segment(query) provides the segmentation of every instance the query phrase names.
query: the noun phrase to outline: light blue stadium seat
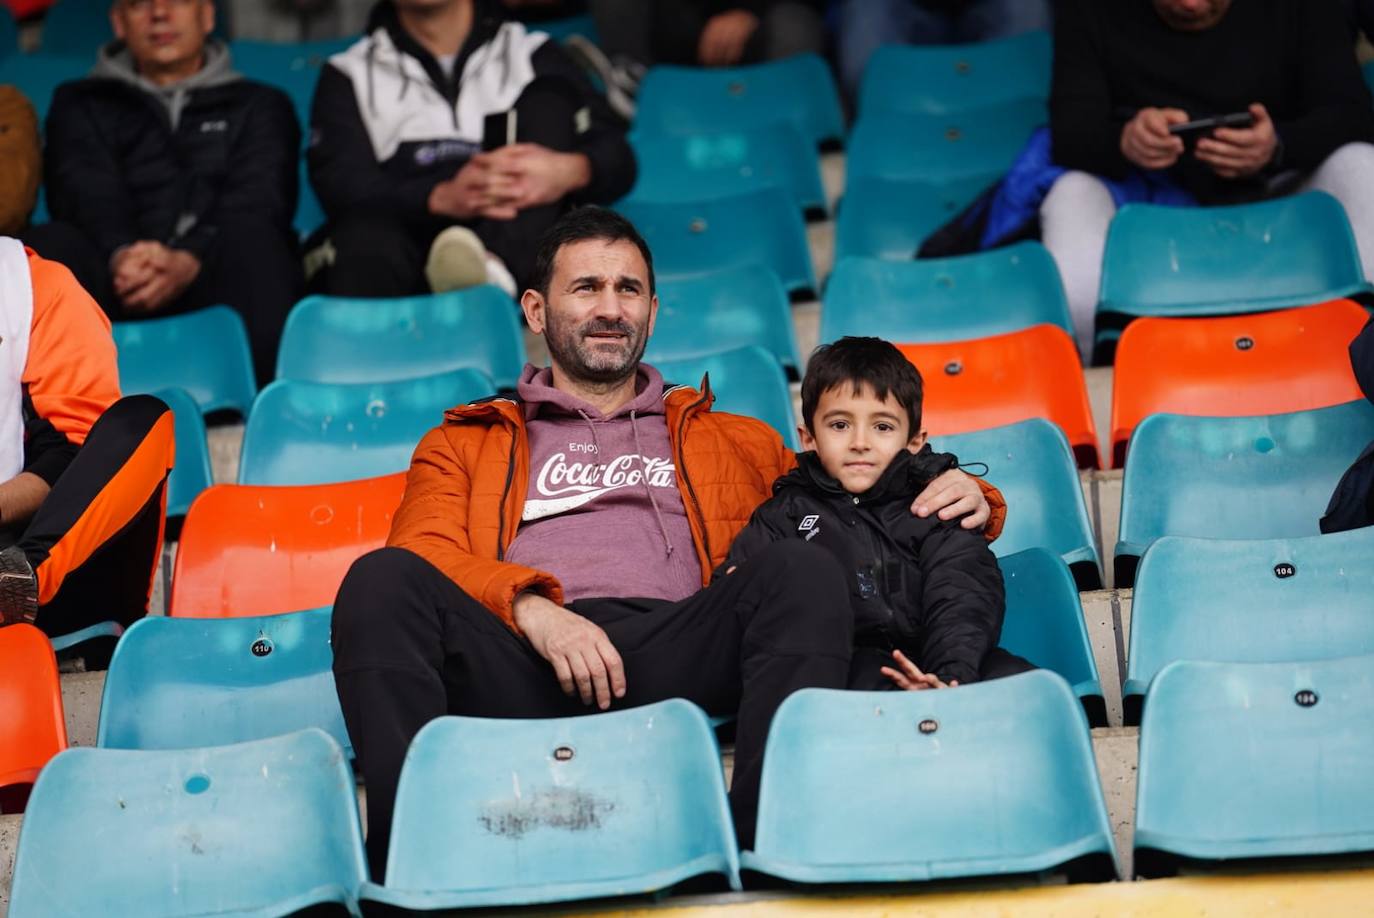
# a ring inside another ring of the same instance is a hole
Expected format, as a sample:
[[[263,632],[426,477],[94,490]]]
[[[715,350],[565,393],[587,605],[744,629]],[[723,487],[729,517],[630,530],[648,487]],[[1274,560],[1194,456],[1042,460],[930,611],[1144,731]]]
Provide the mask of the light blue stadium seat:
[[[1032,418],[1005,426],[961,434],[933,437],[933,449],[955,453],[964,466],[986,465],[986,479],[1002,492],[1009,506],[1004,530],[990,546],[1000,558],[1036,546],[1059,555],[1070,567],[1080,590],[1100,589],[1102,582],[1098,552],[1072,450],[1062,430],[1048,419]]]
[[[1315,662],[1253,663],[1174,662],[1156,676],[1141,728],[1134,843],[1136,872],[1147,877],[1171,872],[1177,860],[1224,862],[1238,859],[1315,856],[1374,851],[1374,784],[1368,777],[1374,750],[1374,656],[1355,656]]]
[[[398,787],[385,886],[368,885],[363,898],[401,907],[426,910],[543,903],[653,893],[702,874],[724,874],[723,882],[738,890],[738,855],[715,737],[706,715],[689,701],[674,699],[638,708],[560,719],[438,718],[422,729],[409,748]]]
[[[386,299],[309,296],[297,303],[288,316],[278,354],[276,378],[340,383],[371,382],[427,376],[461,367],[474,367],[486,373],[499,388],[514,388],[526,360],[517,305],[500,288],[484,285],[446,293]]]
[[[1073,328],[1058,269],[1048,251],[1038,242],[1026,241],[995,250],[957,257],[899,262],[870,258],[845,258],[838,263],[827,281],[821,316],[820,341],[829,343],[845,335],[871,335],[902,343],[928,343],[986,337],[1020,330],[1044,323],[1057,325],[1072,336]]]
[[[1307,305],[1374,290],[1365,277],[1344,207],[1332,196],[1316,191],[1255,203],[1223,207],[1186,208],[1133,204],[1122,207],[1111,223],[1106,243],[1098,308],[1098,341],[1113,339],[1128,317],[1217,315]]]
[[[846,162],[846,180],[875,177],[889,180],[939,182],[991,175],[1000,176],[1021,152],[1033,131],[1047,121],[1044,103],[1032,102],[975,110],[937,114],[912,114],[884,111],[862,116],[852,131]]]
[[[767,186],[785,189],[801,212],[824,216],[827,202],[821,180],[818,154],[814,145],[789,124],[778,124],[754,129],[683,135],[636,132],[630,138],[638,164],[638,177],[630,199],[663,202],[687,202],[750,191]]]
[[[1374,437],[1374,405],[1362,400],[1327,408],[1266,416],[1214,418],[1160,414],[1148,416],[1133,432],[1126,457],[1119,536],[1115,551],[1116,587],[1131,586],[1139,557],[1152,540],[1167,535],[1222,539],[1269,539],[1296,538],[1317,534],[1319,521],[1342,474]]]
[[[1092,726],[1107,726],[1107,714],[1101,684],[1084,618],[1077,585],[1062,559],[1044,548],[1030,548],[999,557],[1006,593],[1006,610],[999,646],[1063,677],[1070,685],[1082,704]]]
[[[729,68],[655,66],[646,74],[639,91],[635,124],[637,130],[664,133],[699,133],[727,129],[750,129],[777,122],[790,123],[814,143],[839,142],[845,134],[838,95],[829,68],[821,58],[813,54],[804,54],[759,64]]]
[[[694,357],[720,350],[724,346],[758,345],[771,352],[793,378],[799,375],[800,359],[787,295],[773,271],[759,265],[746,265],[698,275],[672,277],[658,282],[659,309],[645,358],[655,365],[659,361]]]
[[[114,323],[113,334],[117,349],[121,389],[125,394],[150,393],[163,389],[177,387],[184,389],[205,412],[231,410],[246,416],[257,391],[246,330],[240,316],[227,306],[220,305],[169,317]]]
[[[238,39],[228,42],[233,66],[249,79],[275,86],[285,92],[291,99],[302,125],[308,125],[311,102],[321,69],[331,55],[344,51],[357,40],[351,37],[307,42],[278,42]]]
[[[322,731],[312,729],[281,737],[224,747],[159,752],[73,747],[51,760],[32,789],[20,834],[9,907],[13,918],[56,915],[137,915],[149,918],[195,915],[280,915],[331,902],[359,915],[356,893],[367,877],[353,775],[339,745]]]
[[[1056,674],[1041,670],[949,690],[914,692],[867,692],[807,689],[791,694],[774,716],[765,751],[755,849],[742,855],[743,868],[802,883],[902,882],[1051,871],[1069,863],[1075,876],[1109,878],[1116,874],[1112,836],[1083,710],[1067,683]]]
[[[599,34],[592,16],[583,14],[546,21],[526,23],[526,28],[530,31],[543,31],[556,41],[565,42],[574,35],[580,35],[595,44],[599,44]]]
[[[331,609],[324,608],[278,615],[226,618],[147,617],[130,626],[117,646],[103,687],[97,741],[98,746],[122,749],[181,749],[226,745],[287,734],[310,726],[325,730],[351,755],[351,747],[334,685],[330,637]]]
[[[775,356],[757,345],[749,346],[676,360],[653,361],[653,365],[660,370],[666,382],[701,388],[703,375],[709,375],[711,392],[716,396],[713,410],[749,416],[765,422],[781,435],[784,443],[794,450],[798,448],[792,400],[785,375]]]
[[[58,54],[46,52],[12,55],[0,58],[0,84],[12,83],[18,87],[34,106],[41,129],[47,115],[53,93],[61,83],[79,79],[88,74],[94,62],[94,44],[81,55]],[[79,5],[83,5],[83,0],[72,0]],[[0,15],[8,15],[7,11],[0,11]],[[101,14],[107,15],[107,9]]]
[[[82,56],[93,65],[98,48],[114,39],[108,7],[101,3],[93,3],[88,0],[59,0],[49,8],[44,17],[41,39],[41,48],[44,53],[58,53]]]
[[[767,188],[694,202],[666,203],[625,199],[615,207],[632,222],[650,245],[657,273],[663,276],[694,274],[747,264],[759,264],[773,269],[793,297],[817,289],[804,222],[788,194],[780,188]]]
[[[1000,178],[1000,172],[995,172],[937,183],[918,181],[902,181],[857,177],[847,180],[836,218],[836,261],[851,255],[905,261],[912,259],[924,240],[934,231],[955,217],[987,187]]]
[[[18,44],[18,34],[16,22],[11,12],[7,8],[0,11],[0,60],[19,53]]]
[[[169,477],[166,513],[168,517],[183,517],[195,497],[214,483],[205,424],[198,404],[185,390],[178,387],[159,390],[153,394],[164,401],[173,412],[175,435],[175,463]]]
[[[1289,539],[1253,540],[1221,540],[1167,537],[1152,542],[1139,563],[1133,596],[1128,660],[1123,695],[1128,722],[1138,722],[1143,696],[1153,705],[1151,680],[1167,663],[1182,659],[1216,662],[1295,662],[1374,652],[1374,527],[1346,532]]]
[[[319,383],[295,380],[276,380],[257,396],[244,431],[238,478],[240,484],[306,485],[370,478],[406,470],[419,439],[442,422],[445,409],[494,394],[494,386],[486,373],[470,368],[460,368],[428,377],[379,383]]]
[[[1047,31],[1033,31],[1013,36],[971,44],[951,45],[883,45],[875,51],[866,66],[860,87],[859,108],[864,117],[876,111],[890,110],[914,113],[938,113],[987,107],[1029,100],[1044,102],[1049,97],[1053,41]]]

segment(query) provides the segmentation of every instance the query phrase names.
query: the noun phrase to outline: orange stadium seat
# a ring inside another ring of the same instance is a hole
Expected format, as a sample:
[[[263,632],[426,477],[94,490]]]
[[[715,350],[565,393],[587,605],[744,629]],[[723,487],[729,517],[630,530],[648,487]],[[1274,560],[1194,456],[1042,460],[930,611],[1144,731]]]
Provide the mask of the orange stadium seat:
[[[1082,469],[1099,467],[1097,440],[1084,376],[1073,340],[1062,328],[1043,323],[1017,332],[955,342],[898,345],[903,354],[919,368],[924,381],[924,426],[931,436],[969,432],[1009,424],[1034,417],[1044,417],[1061,427],[1073,448],[1077,463]]]
[[[1308,307],[1236,316],[1200,318],[1146,317],[1131,323],[1122,334],[1116,351],[1111,423],[1113,466],[1122,467],[1129,438],[1136,425],[1150,413],[1168,413],[1201,416],[1242,416],[1276,414],[1332,406],[1363,398],[1347,356],[1348,345],[1364,325],[1369,315],[1353,301],[1342,299]]]
[[[168,615],[187,617],[236,617],[290,612],[332,605],[342,579],[355,558],[383,545],[404,488],[404,473],[377,478],[323,485],[287,486],[217,485],[201,493],[187,513],[176,558]]]
[[[0,788],[32,784],[49,759],[67,747],[67,738],[56,657],[49,640],[44,633],[32,625],[18,624],[0,629]]]

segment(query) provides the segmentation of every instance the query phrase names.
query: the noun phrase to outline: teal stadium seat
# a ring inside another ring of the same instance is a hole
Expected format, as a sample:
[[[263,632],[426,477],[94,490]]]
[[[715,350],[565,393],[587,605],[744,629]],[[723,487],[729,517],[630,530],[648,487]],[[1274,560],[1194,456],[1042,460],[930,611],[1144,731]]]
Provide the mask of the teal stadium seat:
[[[45,121],[54,91],[60,84],[85,77],[91,69],[94,59],[94,43],[81,54],[58,54],[45,51],[25,54],[16,54],[0,57],[0,84],[14,84],[33,104],[41,127]],[[8,16],[8,11],[0,10],[0,16]],[[71,0],[80,6],[83,0]]]
[[[44,53],[59,53],[83,56],[89,63],[93,63],[97,49],[114,39],[109,13],[109,8],[102,3],[94,3],[89,0],[57,0],[44,15],[41,39],[41,48]]]
[[[276,378],[338,383],[371,382],[428,376],[461,367],[473,367],[486,373],[500,389],[514,389],[526,359],[517,307],[506,293],[490,284],[446,293],[385,299],[309,296],[297,303],[288,316],[278,354]]]
[[[758,265],[745,265],[693,276],[681,276],[665,279],[658,283],[659,310],[645,356],[652,363],[698,356],[719,350],[724,342],[732,347],[756,344],[771,352],[792,378],[798,377],[801,363],[787,295],[776,275],[768,268]]]
[[[1049,98],[1053,41],[1047,31],[1035,31],[973,44],[947,45],[884,45],[875,51],[866,66],[860,89],[859,110],[865,117],[876,111],[889,110],[913,113],[938,113],[988,107],[1029,100],[1044,102]]]
[[[1141,730],[1134,842],[1137,875],[1154,876],[1171,873],[1179,862],[1226,862],[1252,858],[1313,857],[1374,851],[1374,783],[1368,779],[1374,749],[1374,656],[1354,656],[1315,662],[1253,663],[1175,662],[1161,671],[1154,681]]]
[[[1107,713],[1101,684],[1084,618],[1077,585],[1062,559],[1044,548],[1030,548],[998,558],[1006,589],[1006,610],[999,646],[1063,677],[1070,685],[1082,704],[1091,726],[1107,726]]]
[[[379,383],[321,383],[278,379],[260,393],[250,412],[243,437],[239,473],[239,484],[307,485],[368,478],[405,471],[416,446],[427,432],[441,424],[446,409],[495,393],[490,378],[477,369],[461,368],[428,377]]]
[[[920,181],[854,177],[847,180],[836,218],[836,261],[851,256],[873,257],[901,261],[910,261],[928,236],[964,210],[984,189],[1000,178],[1000,172],[995,172],[936,183]]]
[[[739,889],[738,854],[714,732],[704,712],[681,698],[626,710],[557,719],[505,719],[445,717],[433,720],[417,734],[405,759],[397,794],[385,886],[368,885],[363,898],[399,907],[424,910],[523,905],[653,893],[702,874],[722,874],[721,885]]]
[[[963,466],[986,465],[986,478],[1002,492],[1010,508],[1003,531],[990,547],[1000,558],[1034,547],[1045,548],[1060,556],[1071,569],[1079,590],[1101,589],[1102,582],[1099,556],[1072,450],[1061,428],[1045,418],[1032,418],[1012,424],[973,432],[935,437],[931,440],[934,449],[955,453]]]
[[[1098,341],[1112,341],[1129,318],[1140,316],[1192,316],[1240,313],[1307,305],[1374,291],[1365,277],[1344,207],[1332,196],[1316,191],[1262,202],[1224,207],[1186,208],[1133,204],[1122,207],[1111,223],[1105,248],[1098,311]]]
[[[1123,695],[1128,723],[1138,723],[1143,700],[1153,704],[1151,681],[1169,662],[1182,659],[1215,662],[1297,662],[1374,652],[1374,527],[1346,532],[1289,539],[1253,540],[1219,540],[1172,537],[1157,539],[1145,552],[1138,569],[1133,596],[1129,649]]]
[[[0,9],[0,60],[19,53],[17,24],[9,9]]]
[[[765,751],[755,849],[742,854],[742,868],[800,883],[908,882],[1063,870],[1076,879],[1116,877],[1115,852],[1086,720],[1075,694],[1060,676],[1041,670],[949,690],[917,692],[869,692],[805,689],[790,695],[774,716]]]
[[[526,23],[527,30],[545,32],[555,41],[565,42],[574,35],[580,35],[595,44],[599,44],[599,35],[592,16],[583,14],[538,22]]]
[[[219,305],[180,315],[146,320],[114,323],[113,334],[117,349],[121,389],[125,394],[148,393],[175,387],[183,388],[201,408],[202,413],[230,410],[246,416],[256,393],[256,386],[246,329],[240,316],[227,306]]]
[[[870,258],[845,258],[838,263],[827,281],[821,317],[820,341],[830,342],[846,335],[871,335],[902,343],[925,343],[979,338],[1021,330],[1040,323],[1055,324],[1071,335],[1074,331],[1058,270],[1048,251],[1040,243],[1027,241],[990,251],[956,257],[899,262]]]
[[[164,401],[173,412],[175,433],[175,463],[169,477],[166,512],[168,517],[184,517],[195,497],[214,483],[204,418],[195,400],[183,388],[160,389],[153,394]]]
[[[1266,416],[1214,418],[1159,414],[1148,416],[1133,432],[1126,458],[1119,537],[1115,552],[1116,587],[1132,585],[1139,556],[1153,540],[1168,535],[1221,539],[1281,539],[1317,535],[1319,521],[1342,474],[1374,438],[1374,405],[1362,400],[1327,408]]]
[[[757,345],[749,346],[676,360],[654,361],[653,365],[661,372],[666,382],[701,388],[703,376],[709,376],[711,391],[715,397],[714,410],[749,416],[765,422],[778,432],[787,446],[795,450],[798,446],[792,399],[785,375],[775,356]]]
[[[97,737],[98,746],[120,749],[183,749],[226,745],[278,736],[313,726],[326,731],[349,755],[352,751],[333,681],[330,637],[331,609],[322,609],[257,617],[219,618],[147,617],[130,626],[116,647],[104,684]]]
[[[817,145],[842,141],[845,132],[838,94],[828,66],[815,54],[803,54],[764,63],[730,68],[709,68],[662,66],[651,67],[640,86],[635,124],[637,130],[661,133],[693,134],[725,129],[751,129],[778,122],[789,123]]]
[[[826,214],[826,199],[821,179],[818,153],[814,145],[790,124],[776,124],[758,128],[684,135],[636,132],[630,138],[638,165],[638,180],[629,195],[630,199],[663,202],[688,202],[719,196],[737,194],[765,187],[780,187],[788,193],[802,212],[822,217]]]
[[[938,183],[989,176],[999,177],[1013,162],[1035,129],[1047,122],[1044,102],[1022,102],[990,108],[937,114],[913,114],[885,111],[862,115],[852,131],[846,163],[846,181],[867,178]]]
[[[146,918],[198,915],[283,915],[328,902],[359,915],[356,893],[367,876],[354,781],[341,747],[323,732],[313,729],[281,737],[224,747],[166,751],[141,751],[88,748],[70,749],[50,761],[33,788],[20,833],[9,904],[12,918],[60,915],[136,915]]]
[[[748,264],[759,264],[773,269],[793,298],[818,290],[803,220],[786,191],[779,188],[764,188],[749,192],[692,202],[671,203],[624,199],[615,208],[632,221],[651,247],[657,273],[664,277],[700,273]]]

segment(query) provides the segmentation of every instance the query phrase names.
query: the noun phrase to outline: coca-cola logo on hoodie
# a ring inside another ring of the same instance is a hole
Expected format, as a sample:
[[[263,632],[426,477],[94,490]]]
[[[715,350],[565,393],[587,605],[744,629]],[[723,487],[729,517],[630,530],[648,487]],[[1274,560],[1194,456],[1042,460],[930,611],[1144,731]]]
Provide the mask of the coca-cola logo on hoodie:
[[[655,488],[676,488],[675,467],[670,460],[626,453],[605,464],[592,461],[570,461],[566,453],[558,452],[549,456],[535,477],[534,486],[536,494],[527,498],[522,516],[525,521],[540,519],[569,511],[585,505],[606,493],[629,487],[641,487],[646,483]]]

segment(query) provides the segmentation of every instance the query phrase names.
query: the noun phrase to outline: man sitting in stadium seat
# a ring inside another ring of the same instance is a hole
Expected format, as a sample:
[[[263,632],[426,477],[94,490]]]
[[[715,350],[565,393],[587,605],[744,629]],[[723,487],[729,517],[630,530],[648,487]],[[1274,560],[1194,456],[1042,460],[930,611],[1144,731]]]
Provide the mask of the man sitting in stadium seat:
[[[279,90],[244,79],[232,69],[227,46],[208,37],[215,20],[211,0],[116,0],[110,15],[118,41],[102,48],[91,76],[58,88],[47,119],[46,180],[52,223],[31,229],[23,238],[42,254],[67,265],[114,319],[133,319],[176,313],[224,302],[245,319],[260,381],[271,380],[279,335],[290,307],[303,291],[300,258],[291,223],[297,199],[300,131],[289,99]]]
[[[401,296],[494,282],[515,293],[529,275],[538,236],[576,202],[611,202],[630,190],[636,168],[620,122],[557,43],[506,19],[496,0],[382,0],[373,10],[368,35],[323,67],[313,104],[309,161],[311,182],[329,219],[306,255],[314,289],[334,295]]]
[[[1117,205],[1098,176],[1120,179],[1132,170],[1164,171],[1202,204],[1240,203],[1312,188],[1329,192],[1342,202],[1351,221],[1367,275],[1374,275],[1374,106],[1357,67],[1349,32],[1339,4],[1293,0],[1233,4],[1230,0],[1161,0],[1103,3],[1096,0],[1065,0],[1056,11],[1051,124],[1054,163],[1072,170],[1059,178],[1040,207],[1042,236],[1061,270],[1081,349],[1090,348],[1107,229]],[[1193,119],[1245,112],[1254,120],[1250,127],[1219,128],[1188,142],[1168,129]]]
[[[761,421],[710,411],[711,394],[665,383],[656,370],[640,361],[658,309],[650,251],[632,225],[610,211],[582,207],[563,218],[544,238],[522,306],[532,329],[547,341],[552,367],[526,367],[516,398],[493,398],[453,408],[417,448],[387,546],[356,561],[340,588],[333,616],[334,671],[342,708],[368,792],[369,854],[376,877],[382,875],[397,781],[409,741],[428,720],[447,713],[503,717],[565,716],[682,696],[719,715],[738,715],[732,802],[742,844],[751,841],[764,741],[776,705],[797,688],[846,686],[853,629],[843,571],[826,551],[798,539],[759,551],[748,567],[705,587],[741,527],[795,460],[774,431]],[[1001,499],[959,471],[945,472],[915,499],[918,512],[981,526]]]
[[[0,387],[0,545],[0,624],[33,621],[51,636],[66,634],[109,619],[128,624],[147,613],[151,586],[160,560],[165,514],[166,477],[173,461],[174,437],[171,412],[152,396],[119,397],[118,374],[109,320],[66,268],[25,249],[15,238],[0,238]]]

